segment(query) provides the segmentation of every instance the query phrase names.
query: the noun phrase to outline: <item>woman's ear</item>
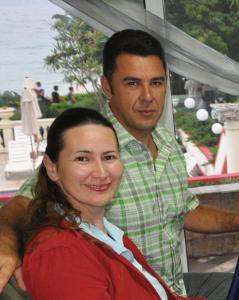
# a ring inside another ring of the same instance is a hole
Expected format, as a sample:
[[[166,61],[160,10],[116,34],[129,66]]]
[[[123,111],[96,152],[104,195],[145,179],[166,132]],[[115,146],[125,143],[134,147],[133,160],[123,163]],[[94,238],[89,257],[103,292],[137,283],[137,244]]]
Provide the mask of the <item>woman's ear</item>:
[[[112,90],[109,80],[105,77],[107,76],[102,75],[101,78],[101,86],[104,94],[109,100],[112,96]]]
[[[49,177],[52,181],[57,181],[59,178],[56,165],[57,164],[53,163],[47,154],[45,154],[43,159],[43,163],[46,169],[46,171]]]

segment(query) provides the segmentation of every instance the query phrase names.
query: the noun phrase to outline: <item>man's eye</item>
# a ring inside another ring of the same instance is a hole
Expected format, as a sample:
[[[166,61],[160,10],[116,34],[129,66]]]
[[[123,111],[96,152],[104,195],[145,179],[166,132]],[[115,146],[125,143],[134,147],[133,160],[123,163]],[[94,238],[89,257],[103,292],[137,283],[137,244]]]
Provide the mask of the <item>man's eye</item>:
[[[76,158],[76,160],[81,162],[85,162],[89,160],[88,157],[82,156],[80,156]]]
[[[163,82],[161,81],[153,81],[151,84],[154,86],[159,86],[163,84]]]
[[[132,86],[137,86],[138,84],[138,82],[136,81],[129,81],[128,80],[127,85]]]

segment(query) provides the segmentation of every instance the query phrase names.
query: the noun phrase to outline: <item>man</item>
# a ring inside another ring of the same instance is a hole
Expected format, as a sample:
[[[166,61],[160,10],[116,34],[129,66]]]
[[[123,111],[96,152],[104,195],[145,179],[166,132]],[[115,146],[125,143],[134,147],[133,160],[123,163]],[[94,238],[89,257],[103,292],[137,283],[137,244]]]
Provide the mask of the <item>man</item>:
[[[72,86],[69,87],[69,92],[67,96],[68,105],[69,104],[75,104],[77,102],[76,99],[74,95],[74,90]]]
[[[38,81],[36,82],[36,86],[35,91],[39,102],[40,101],[44,101],[45,99],[45,91],[42,87],[42,85],[40,81]]]
[[[60,101],[60,96],[58,91],[59,89],[58,85],[54,85],[53,88],[53,92],[51,93],[52,99],[51,98],[52,102],[53,103],[59,103]]]
[[[120,227],[136,242],[148,261],[153,267],[177,293],[185,294],[184,284],[180,258],[180,248],[183,227],[189,230],[206,233],[213,233],[239,230],[239,216],[235,214],[211,209],[200,205],[197,199],[190,194],[187,188],[187,176],[184,160],[179,146],[167,130],[159,125],[158,122],[163,111],[166,89],[166,65],[163,51],[160,43],[147,33],[136,30],[124,30],[113,35],[106,43],[103,55],[103,74],[101,81],[103,90],[109,101],[103,112],[113,124],[117,132],[120,142],[121,157],[124,164],[124,172],[120,188],[113,201],[108,207],[106,213],[108,219]],[[6,206],[1,215],[0,234],[0,265],[3,270],[0,274],[1,286],[5,283],[20,262],[16,253],[19,243],[15,233],[19,229],[32,193],[21,190],[20,194],[26,197],[18,196]],[[195,279],[192,283],[200,286],[205,279],[203,275]],[[219,293],[226,294],[225,285]],[[230,278],[225,284],[230,284]]]

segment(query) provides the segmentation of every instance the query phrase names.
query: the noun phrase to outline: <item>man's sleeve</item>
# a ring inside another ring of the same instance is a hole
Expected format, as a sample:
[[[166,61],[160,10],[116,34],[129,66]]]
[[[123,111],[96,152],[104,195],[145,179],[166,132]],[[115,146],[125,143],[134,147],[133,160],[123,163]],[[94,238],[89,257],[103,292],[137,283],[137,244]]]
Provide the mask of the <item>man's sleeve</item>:
[[[32,191],[36,182],[38,174],[38,169],[36,169],[31,177],[28,178],[23,184],[18,191],[17,190],[16,196],[24,196],[31,199],[33,198],[33,194]]]

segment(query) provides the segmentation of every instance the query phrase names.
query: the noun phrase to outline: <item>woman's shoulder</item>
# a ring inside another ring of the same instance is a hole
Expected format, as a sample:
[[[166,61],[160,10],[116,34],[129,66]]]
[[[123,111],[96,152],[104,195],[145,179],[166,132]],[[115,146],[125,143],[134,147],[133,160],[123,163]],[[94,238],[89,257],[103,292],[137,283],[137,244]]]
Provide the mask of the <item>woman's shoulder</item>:
[[[101,247],[98,247],[90,238],[80,231],[73,230],[69,229],[64,229],[60,230],[56,228],[48,228],[43,230],[35,236],[33,240],[29,243],[26,249],[24,256],[23,264],[25,271],[29,268],[33,268],[37,269],[41,265],[52,263],[67,266],[72,265],[72,260],[76,266],[76,264],[80,265],[91,266],[91,268],[99,268],[102,263],[102,257],[104,257]]]
[[[38,252],[46,251],[52,249],[63,247],[65,248],[69,248],[84,241],[85,240],[81,232],[79,232],[75,230],[67,229],[63,229],[50,227],[40,231],[32,240],[29,244],[27,248],[27,252],[34,250],[38,250]]]

